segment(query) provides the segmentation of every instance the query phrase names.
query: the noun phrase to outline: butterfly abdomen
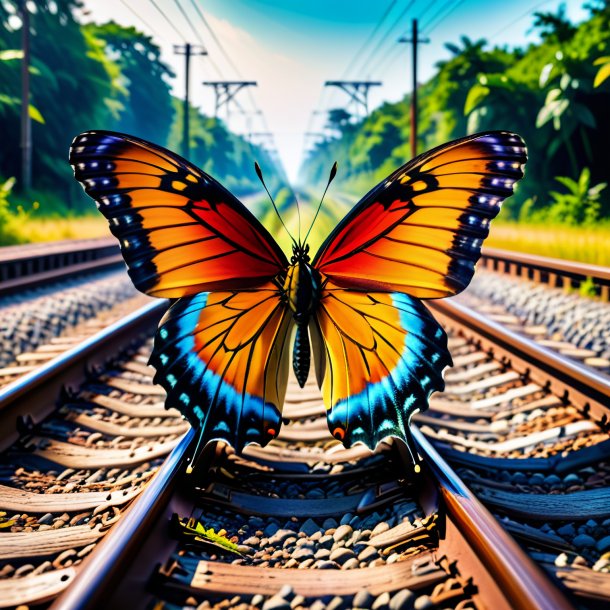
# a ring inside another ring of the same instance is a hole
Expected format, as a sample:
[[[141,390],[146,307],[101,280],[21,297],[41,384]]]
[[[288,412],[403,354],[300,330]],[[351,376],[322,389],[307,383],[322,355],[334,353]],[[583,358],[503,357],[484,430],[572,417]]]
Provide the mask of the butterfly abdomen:
[[[309,372],[311,357],[311,352],[308,334],[308,324],[312,313],[316,307],[319,300],[319,280],[316,271],[304,260],[299,260],[297,252],[297,261],[288,268],[284,288],[284,292],[296,324],[296,332],[293,351],[293,369],[298,382],[301,387],[305,385]]]
[[[293,353],[293,369],[300,387],[304,387],[307,380],[310,367],[311,355],[308,333],[308,329],[307,325],[297,325],[296,330]]]

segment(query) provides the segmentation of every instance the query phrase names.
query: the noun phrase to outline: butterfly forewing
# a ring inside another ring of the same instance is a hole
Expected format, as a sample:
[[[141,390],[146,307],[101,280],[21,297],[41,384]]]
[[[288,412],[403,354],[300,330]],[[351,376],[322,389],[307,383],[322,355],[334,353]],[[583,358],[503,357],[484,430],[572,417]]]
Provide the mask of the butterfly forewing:
[[[175,298],[208,290],[239,288],[260,284],[274,277],[288,266],[286,257],[264,227],[233,195],[214,179],[170,151],[136,138],[111,132],[95,131],[84,133],[75,138],[70,151],[70,160],[77,178],[108,220],[112,232],[118,239],[132,279],[138,289],[154,296]]]
[[[488,236],[490,220],[498,214],[503,200],[512,194],[515,182],[523,176],[522,167],[526,160],[526,149],[520,137],[509,132],[492,132],[471,136],[449,143],[419,157],[399,169],[365,196],[330,235],[315,257],[313,264],[320,272],[343,287],[402,292],[421,298],[434,298],[456,294],[465,288],[471,280],[484,238]]]

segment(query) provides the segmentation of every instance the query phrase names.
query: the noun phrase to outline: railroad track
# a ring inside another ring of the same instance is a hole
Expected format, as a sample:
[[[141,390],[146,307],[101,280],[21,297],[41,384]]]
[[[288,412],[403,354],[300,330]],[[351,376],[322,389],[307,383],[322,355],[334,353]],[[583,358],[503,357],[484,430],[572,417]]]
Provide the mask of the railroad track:
[[[283,436],[264,450],[252,447],[238,458],[226,446],[211,447],[196,479],[182,474],[191,437],[177,413],[165,411],[146,362],[153,328],[164,306],[156,301],[104,331],[82,343],[89,333],[76,332],[67,350],[32,364],[0,392],[2,468],[0,519],[0,598],[6,607],[57,599],[53,608],[102,607],[235,607],[340,609],[350,607],[398,608],[471,607],[569,607],[569,603],[497,526],[498,522],[529,551],[531,557],[582,607],[604,606],[610,599],[610,517],[607,513],[609,475],[607,429],[608,385],[595,370],[561,358],[530,341],[517,344],[481,326],[479,316],[451,313],[449,304],[438,310],[449,333],[456,366],[447,373],[447,392],[432,398],[430,411],[418,417],[418,426],[460,474],[465,484],[440,460],[424,437],[415,431],[427,472],[411,477],[397,444],[383,445],[378,456],[362,450],[341,450],[328,435],[321,400],[314,387],[289,395]],[[481,512],[466,485],[487,505],[498,521]],[[226,530],[226,536],[203,536],[192,516],[206,529]]]
[[[444,301],[433,304],[434,313],[450,333],[454,366],[446,375],[446,390],[431,397],[429,411],[415,418],[420,428],[512,535],[519,540],[542,567],[559,579],[586,605],[610,604],[610,442],[609,438],[610,380],[590,369],[482,317],[476,312],[457,303]]]
[[[195,478],[184,475],[184,462],[192,436],[176,413],[162,409],[163,394],[152,382],[152,371],[145,364],[150,346],[149,334],[165,305],[156,301],[42,368],[1,390],[0,403],[3,420],[17,424],[2,426],[2,514],[0,599],[5,607],[45,602],[63,592],[53,604],[54,608],[115,607],[168,607],[206,603],[219,607],[255,604],[268,610],[275,605],[342,608],[352,605],[399,608],[417,607],[562,608],[570,605],[502,530],[416,431],[427,472],[412,477],[398,444],[382,445],[376,455],[362,448],[343,450],[323,429],[324,410],[318,390],[311,384],[302,392],[292,383],[285,414],[290,421],[279,440],[264,449],[251,447],[240,457],[223,445],[211,446]],[[223,536],[205,534],[212,527]],[[171,523],[175,539],[167,534]]]

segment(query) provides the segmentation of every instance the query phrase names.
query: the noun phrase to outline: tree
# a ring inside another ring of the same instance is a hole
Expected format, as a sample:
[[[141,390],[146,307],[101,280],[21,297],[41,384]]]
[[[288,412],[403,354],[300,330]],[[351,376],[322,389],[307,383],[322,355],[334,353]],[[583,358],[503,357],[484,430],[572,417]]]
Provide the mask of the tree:
[[[118,115],[115,119],[115,129],[166,145],[174,114],[174,110],[171,99],[169,79],[175,75],[160,59],[160,50],[150,37],[132,27],[123,27],[112,21],[102,25],[88,24],[85,28],[102,46],[108,59],[113,59],[119,67],[122,90],[119,100],[120,104]]]

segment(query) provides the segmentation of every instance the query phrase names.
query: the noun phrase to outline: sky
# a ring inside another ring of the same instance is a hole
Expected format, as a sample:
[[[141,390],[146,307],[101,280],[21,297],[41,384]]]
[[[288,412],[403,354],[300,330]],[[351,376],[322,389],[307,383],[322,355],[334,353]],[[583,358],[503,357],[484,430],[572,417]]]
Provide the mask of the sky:
[[[162,58],[177,75],[172,81],[173,93],[181,99],[184,95],[184,56],[175,53],[174,46],[188,43],[205,46],[208,55],[192,57],[190,99],[206,114],[214,114],[214,96],[212,87],[202,85],[204,81],[233,80],[257,81],[257,86],[239,92],[228,117],[224,108],[219,116],[228,121],[229,128],[238,133],[272,133],[272,141],[291,180],[295,180],[306,148],[316,138],[305,134],[323,132],[326,110],[347,106],[350,98],[337,87],[323,87],[326,80],[380,80],[383,85],[370,88],[369,111],[385,101],[398,101],[411,89],[411,45],[398,43],[399,38],[410,33],[412,19],[417,18],[421,35],[430,41],[419,45],[418,82],[424,82],[435,74],[435,63],[451,56],[444,43],[458,41],[463,34],[474,40],[484,38],[494,45],[521,46],[539,39],[531,28],[534,11],[556,12],[561,0],[514,0],[497,2],[488,0],[284,0],[84,0],[83,19],[104,22],[112,19],[123,25],[132,25],[152,36],[162,50]],[[577,22],[587,16],[580,0],[569,0],[565,3],[569,18]],[[254,135],[259,142],[269,137]]]

